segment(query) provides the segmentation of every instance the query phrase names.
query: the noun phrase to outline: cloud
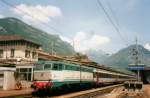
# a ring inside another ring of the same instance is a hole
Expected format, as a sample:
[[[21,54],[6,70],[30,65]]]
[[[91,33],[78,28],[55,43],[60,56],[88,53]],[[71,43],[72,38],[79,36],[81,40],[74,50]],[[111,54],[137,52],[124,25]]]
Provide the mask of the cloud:
[[[72,41],[68,38],[64,36],[60,35],[60,37],[62,40],[67,42],[71,44],[72,45],[73,45],[73,41]]]
[[[111,40],[107,37],[98,35],[90,32],[91,33],[87,32],[77,32],[77,33],[73,39],[72,40],[64,36],[60,36],[60,38],[64,41],[65,41],[69,43],[73,46],[74,43],[74,47],[76,51],[84,53],[85,51],[92,50],[97,50],[99,49],[104,45],[108,44],[110,41]]]
[[[0,18],[4,18],[5,16],[1,14],[0,13]]]
[[[110,42],[110,39],[107,37],[98,35],[93,33],[83,32],[78,32],[74,38],[75,50],[80,52],[84,52],[88,50],[95,50],[100,49],[102,45],[105,45]]]
[[[61,9],[55,6],[48,5],[48,6],[37,5],[33,6],[31,5],[21,4],[19,5],[18,5],[14,8],[11,9],[13,12],[20,16],[25,20],[35,22],[40,22],[47,23],[51,20],[50,18],[58,16],[61,16],[62,14],[61,10],[59,10]]]
[[[150,51],[150,44],[148,43],[147,42],[144,46],[144,48]]]

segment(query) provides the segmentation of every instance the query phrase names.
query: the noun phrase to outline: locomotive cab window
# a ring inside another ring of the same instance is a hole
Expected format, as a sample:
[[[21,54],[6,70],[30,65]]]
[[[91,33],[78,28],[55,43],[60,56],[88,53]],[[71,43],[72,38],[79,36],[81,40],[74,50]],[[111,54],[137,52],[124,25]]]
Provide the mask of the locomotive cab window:
[[[76,66],[72,66],[72,70],[75,71],[77,70],[77,67]]]
[[[80,67],[78,66],[77,65],[76,71],[80,71]]]
[[[71,70],[71,66],[70,65],[66,65],[65,68],[65,70]]]
[[[81,69],[77,66],[73,65],[65,65],[65,70],[70,70],[75,71],[79,71]]]
[[[52,69],[53,70],[62,70],[63,69],[63,65],[61,64],[54,63]]]
[[[64,65],[63,64],[59,64],[59,70],[63,70],[64,69]]]
[[[41,65],[35,65],[34,70],[43,70],[43,67],[45,66]]]
[[[45,70],[51,70],[51,64],[45,64],[44,67]]]

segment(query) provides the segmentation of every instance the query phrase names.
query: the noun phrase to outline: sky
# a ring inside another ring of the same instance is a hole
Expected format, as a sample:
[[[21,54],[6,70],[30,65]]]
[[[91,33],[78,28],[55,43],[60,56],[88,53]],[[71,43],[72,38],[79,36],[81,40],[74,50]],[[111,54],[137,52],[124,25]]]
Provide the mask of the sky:
[[[50,34],[54,34],[59,35],[61,39],[68,42],[73,45],[76,51],[83,52],[90,50],[102,50],[109,53],[114,53],[123,48],[127,47],[128,45],[135,44],[135,38],[138,37],[138,43],[143,45],[148,49],[150,49],[149,43],[150,41],[150,28],[149,30],[150,22],[150,0],[100,0],[106,11],[109,15],[114,24],[116,25],[120,32],[119,34],[114,27],[110,22],[106,15],[99,4],[98,5],[98,0],[0,0],[0,18],[11,17],[15,17],[33,26],[43,30]]]

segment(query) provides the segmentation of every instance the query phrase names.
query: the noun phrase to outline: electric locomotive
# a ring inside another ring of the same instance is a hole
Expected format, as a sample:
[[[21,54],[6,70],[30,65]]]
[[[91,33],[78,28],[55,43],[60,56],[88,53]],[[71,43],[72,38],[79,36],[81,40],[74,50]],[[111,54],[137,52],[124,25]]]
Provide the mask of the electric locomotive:
[[[86,86],[88,88],[92,87],[94,85],[93,68],[79,65],[75,64],[61,62],[55,61],[44,61],[39,64],[36,64],[34,70],[34,81],[32,87],[34,87],[36,91],[39,90],[47,88],[54,89],[64,89],[75,88],[76,86],[76,90],[79,86],[80,85],[82,85],[82,87]]]

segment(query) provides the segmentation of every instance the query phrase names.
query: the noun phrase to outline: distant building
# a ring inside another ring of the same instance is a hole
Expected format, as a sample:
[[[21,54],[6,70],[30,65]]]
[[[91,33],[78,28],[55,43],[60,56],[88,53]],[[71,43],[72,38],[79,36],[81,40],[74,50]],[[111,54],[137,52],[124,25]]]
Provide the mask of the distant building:
[[[21,36],[16,35],[12,35],[8,36],[9,35],[3,35],[5,36],[0,36],[0,62],[1,66],[0,68],[5,67],[4,65],[7,64],[12,64],[16,65],[16,70],[19,74],[19,79],[23,81],[32,81],[33,68],[33,64],[38,61],[38,50],[41,49],[41,48],[39,44],[32,41]],[[0,76],[0,80],[3,81],[3,76],[4,76],[2,72],[1,72]]]

